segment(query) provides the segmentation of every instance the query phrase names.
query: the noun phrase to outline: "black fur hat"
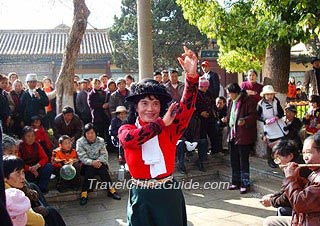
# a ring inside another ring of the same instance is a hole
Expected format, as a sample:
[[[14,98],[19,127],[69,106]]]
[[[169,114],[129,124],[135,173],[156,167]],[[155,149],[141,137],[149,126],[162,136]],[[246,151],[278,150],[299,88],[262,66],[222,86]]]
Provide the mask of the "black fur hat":
[[[168,103],[172,100],[171,96],[170,96],[165,87],[158,82],[153,79],[151,79],[147,78],[142,80],[138,83],[137,83],[132,91],[131,95],[126,98],[126,101],[134,103],[137,103],[144,96],[153,95],[163,103],[167,104]]]

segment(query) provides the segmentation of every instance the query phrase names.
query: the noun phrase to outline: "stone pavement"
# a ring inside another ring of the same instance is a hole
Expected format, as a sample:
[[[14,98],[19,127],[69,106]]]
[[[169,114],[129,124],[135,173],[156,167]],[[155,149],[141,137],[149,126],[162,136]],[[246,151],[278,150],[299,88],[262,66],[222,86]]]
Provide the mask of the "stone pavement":
[[[227,225],[248,226],[262,225],[263,219],[267,216],[275,214],[275,209],[263,207],[258,201],[262,194],[255,192],[251,192],[241,196],[238,191],[229,191],[225,189],[210,190],[196,189],[183,190],[187,206],[188,226],[223,226]],[[54,206],[58,208],[60,212],[69,226],[100,226],[104,225],[109,226],[126,226],[126,208],[128,196],[128,191],[122,190],[118,192],[123,196],[121,201],[110,199],[105,193],[95,198],[91,198],[89,193],[89,203],[85,206],[80,206],[78,200],[65,202],[54,203]],[[211,179],[209,181],[220,181]],[[205,181],[202,181],[202,186]]]
[[[261,225],[264,218],[271,215],[275,215],[275,208],[265,208],[259,203],[259,199],[264,194],[277,191],[280,187],[282,177],[280,169],[275,170],[267,167],[265,160],[257,158],[251,158],[251,178],[253,191],[244,195],[240,195],[238,191],[229,191],[222,187],[219,189],[183,189],[187,207],[188,226],[224,226],[229,225],[246,226],[253,225],[251,226]],[[105,191],[89,193],[89,203],[85,206],[80,206],[78,198],[80,193],[70,194],[66,196],[55,197],[59,202],[51,202],[52,205],[58,208],[65,220],[69,226],[100,226],[104,225],[111,226],[122,226],[126,225],[126,208],[128,197],[128,191],[121,189],[117,191],[122,197],[121,201],[114,200],[108,197]],[[201,172],[196,169],[192,162],[194,159],[187,163],[188,175],[183,175],[176,172],[174,175],[179,180],[199,182],[202,188],[205,182],[213,182],[215,188],[218,182],[229,182],[230,170],[228,156],[219,155],[217,156],[209,156],[209,160],[206,163],[207,172]],[[116,163],[112,168],[117,169]],[[112,174],[116,176],[116,170]],[[54,192],[51,195],[56,196]]]

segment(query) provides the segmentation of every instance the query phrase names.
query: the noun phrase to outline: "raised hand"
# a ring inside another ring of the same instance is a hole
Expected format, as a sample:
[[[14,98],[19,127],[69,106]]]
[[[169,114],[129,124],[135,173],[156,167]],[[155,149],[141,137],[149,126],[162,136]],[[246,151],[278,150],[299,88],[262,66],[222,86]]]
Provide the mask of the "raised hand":
[[[178,60],[181,66],[188,75],[188,76],[195,77],[197,73],[197,67],[198,59],[195,53],[187,48],[188,47],[184,46],[184,54],[183,52],[179,58],[178,56]]]

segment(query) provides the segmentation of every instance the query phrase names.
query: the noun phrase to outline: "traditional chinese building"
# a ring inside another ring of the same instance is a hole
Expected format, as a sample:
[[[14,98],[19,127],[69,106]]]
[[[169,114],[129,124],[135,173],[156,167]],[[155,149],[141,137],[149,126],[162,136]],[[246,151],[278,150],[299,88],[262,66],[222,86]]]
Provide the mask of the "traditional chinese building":
[[[58,75],[61,66],[62,58],[67,42],[70,28],[63,24],[53,29],[45,30],[0,30],[0,73],[4,73],[6,74],[13,71],[18,74],[22,81],[24,81],[24,76],[29,73],[36,73],[40,78],[46,76],[52,78],[54,82]],[[106,29],[91,30],[87,29],[84,35],[80,48],[75,73],[83,76],[81,77],[96,77],[101,74],[106,73],[110,73],[111,69],[110,66],[111,56],[113,49],[111,41],[108,36]]]

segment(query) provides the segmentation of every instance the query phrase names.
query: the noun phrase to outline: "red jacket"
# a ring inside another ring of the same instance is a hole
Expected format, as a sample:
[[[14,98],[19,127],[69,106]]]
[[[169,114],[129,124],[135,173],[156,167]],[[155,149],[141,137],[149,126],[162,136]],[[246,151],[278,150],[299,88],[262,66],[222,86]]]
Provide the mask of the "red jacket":
[[[45,166],[48,162],[48,158],[45,152],[42,147],[39,143],[35,142],[31,145],[27,145],[25,142],[21,142],[19,146],[19,150],[18,155],[24,161],[25,165],[24,167],[25,171],[29,171],[29,167],[34,165],[38,163],[42,166],[41,167]]]
[[[36,129],[34,127],[35,135],[35,141],[42,144],[45,144],[48,149],[50,150],[52,148],[52,144],[45,129],[41,126],[40,128]]]
[[[174,122],[169,126],[165,127],[163,120],[160,117],[151,123],[144,124],[140,122],[141,126],[139,129],[133,124],[126,124],[120,127],[119,132],[119,138],[125,153],[125,158],[129,167],[130,172],[134,179],[151,179],[150,170],[150,165],[145,165],[142,159],[142,152],[141,145],[158,134],[159,144],[164,156],[167,173],[162,174],[156,177],[159,178],[163,178],[172,174],[174,170],[176,150],[176,144],[188,125],[193,113],[195,109],[195,105],[198,89],[198,76],[194,78],[186,76],[187,80],[183,94]]]
[[[291,83],[288,83],[288,88],[287,97],[290,98],[296,98],[297,93],[296,92],[296,85]]]

